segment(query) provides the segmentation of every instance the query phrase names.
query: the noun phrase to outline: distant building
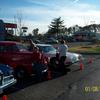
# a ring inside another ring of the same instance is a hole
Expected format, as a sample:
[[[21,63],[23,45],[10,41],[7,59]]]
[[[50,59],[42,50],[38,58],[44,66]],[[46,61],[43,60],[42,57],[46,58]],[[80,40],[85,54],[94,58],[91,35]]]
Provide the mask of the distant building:
[[[4,23],[3,20],[0,20],[0,41],[3,41],[6,40],[7,38],[9,38],[9,37],[11,38],[14,34],[16,31],[15,31],[17,27],[17,24],[13,24],[13,23]],[[14,31],[15,31],[15,32]]]
[[[96,33],[96,39],[100,40],[100,33]]]
[[[77,31],[79,32],[75,32],[74,35],[74,39],[77,41],[91,41],[95,39],[96,37],[96,33],[94,32],[81,31]]]

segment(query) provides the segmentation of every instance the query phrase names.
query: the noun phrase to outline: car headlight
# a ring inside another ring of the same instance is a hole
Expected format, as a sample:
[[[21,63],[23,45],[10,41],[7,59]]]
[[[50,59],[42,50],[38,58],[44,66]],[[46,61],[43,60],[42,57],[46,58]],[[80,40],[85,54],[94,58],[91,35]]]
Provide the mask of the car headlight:
[[[46,69],[42,71],[42,73],[47,72],[47,69]]]
[[[72,61],[76,61],[77,59],[78,58],[74,57],[73,56]]]
[[[78,56],[78,58],[80,61],[85,59],[83,57],[81,54]]]

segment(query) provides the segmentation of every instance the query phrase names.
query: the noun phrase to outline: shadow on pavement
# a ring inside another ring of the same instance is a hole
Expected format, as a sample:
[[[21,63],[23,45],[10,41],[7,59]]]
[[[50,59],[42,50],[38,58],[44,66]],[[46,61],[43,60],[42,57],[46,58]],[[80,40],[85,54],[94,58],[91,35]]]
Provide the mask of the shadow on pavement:
[[[40,82],[37,82],[34,76],[33,76],[29,77],[29,78],[17,81],[17,83],[13,86],[5,90],[4,89],[4,93],[0,95],[0,97],[4,95],[5,93],[7,95],[21,90],[22,89],[26,88],[32,85],[39,84],[46,81],[50,81],[48,80],[44,80]],[[53,79],[54,79],[58,78],[62,76],[59,72],[53,72],[51,81]]]
[[[81,69],[77,69],[73,71],[71,72],[74,72],[81,71],[79,70]]]

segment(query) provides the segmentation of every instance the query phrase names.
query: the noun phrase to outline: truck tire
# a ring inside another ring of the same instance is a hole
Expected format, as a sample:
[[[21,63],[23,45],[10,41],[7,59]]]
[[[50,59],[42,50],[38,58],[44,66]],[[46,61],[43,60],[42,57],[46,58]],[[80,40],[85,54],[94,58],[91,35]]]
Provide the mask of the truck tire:
[[[16,68],[14,74],[15,74],[15,78],[19,79],[23,79],[27,77],[25,76],[29,76],[28,75],[24,69],[20,68]]]
[[[43,81],[44,77],[45,77],[43,72],[42,72],[45,68],[45,66],[40,63],[37,63],[37,61],[34,65],[35,76],[35,80],[38,82],[39,82]]]

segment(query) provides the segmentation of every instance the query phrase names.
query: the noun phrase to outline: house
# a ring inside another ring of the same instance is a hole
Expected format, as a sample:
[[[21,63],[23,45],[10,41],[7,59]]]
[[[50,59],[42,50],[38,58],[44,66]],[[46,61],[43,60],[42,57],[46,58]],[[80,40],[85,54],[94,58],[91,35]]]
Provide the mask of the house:
[[[78,41],[91,41],[95,39],[96,37],[96,33],[94,32],[81,31],[78,31],[73,34],[75,35],[73,35],[75,40]]]

